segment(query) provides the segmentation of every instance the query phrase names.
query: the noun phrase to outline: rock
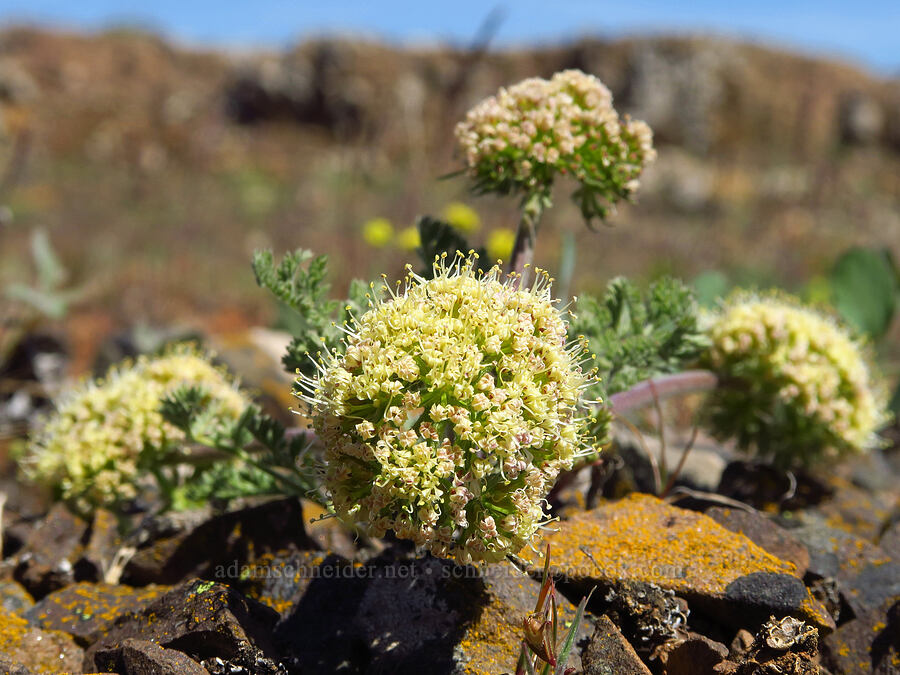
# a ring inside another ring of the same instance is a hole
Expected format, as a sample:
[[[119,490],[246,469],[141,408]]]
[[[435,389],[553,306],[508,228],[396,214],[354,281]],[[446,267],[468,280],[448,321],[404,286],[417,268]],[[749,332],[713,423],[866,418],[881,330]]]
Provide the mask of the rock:
[[[671,148],[647,169],[646,173],[642,176],[642,193],[662,198],[676,210],[685,213],[698,213],[710,206],[715,196],[715,171],[703,161],[677,148]],[[724,469],[725,462],[721,465]]]
[[[292,611],[317,573],[318,568],[328,555],[317,551],[302,551],[279,555],[264,555],[248,566],[241,568],[236,565],[229,569],[224,569],[221,578],[217,569],[216,574],[217,581],[231,585],[247,596],[270,607],[284,617]]]
[[[354,534],[337,518],[332,517],[322,518],[327,512],[319,505],[309,500],[303,499],[301,501],[305,527],[310,539],[314,542],[315,546],[319,550],[337,554],[349,559],[358,558],[360,553],[358,544],[354,540]]]
[[[884,525],[890,516],[892,506],[899,496],[887,493],[876,493],[856,487],[840,479],[832,477],[831,484],[836,488],[833,497],[815,509],[814,514],[823,516],[828,525],[873,542],[877,539]]]
[[[795,482],[793,486],[790,476],[786,472],[769,465],[745,460],[737,460],[729,463],[724,470],[716,492],[727,497],[743,502],[763,511],[785,508],[794,509],[817,504],[833,494],[833,488],[820,478],[799,471],[794,474]]]
[[[740,659],[748,653],[752,647],[754,642],[754,635],[745,629],[739,629],[735,635],[730,645],[729,652],[729,656],[734,659]]]
[[[30,102],[37,98],[40,92],[40,88],[35,80],[18,60],[11,58],[1,58],[0,63],[0,102],[5,102],[13,104],[20,104]]]
[[[95,656],[96,666],[106,672],[116,672],[125,675],[209,675],[208,671],[183,653],[172,649],[166,649],[152,642],[130,638],[123,641],[120,645],[99,651]]]
[[[896,674],[900,668],[900,600],[889,605],[862,613],[853,620],[842,625],[833,633],[824,639],[822,648],[824,661],[835,673],[871,672],[881,675]]]
[[[0,655],[0,675],[33,675],[33,672],[21,664],[16,663]]]
[[[677,642],[670,648],[663,651],[661,660],[665,667],[665,675],[695,675],[699,673],[713,673],[722,672],[721,664],[727,660],[729,651],[725,645],[698,634],[691,634],[685,639]]]
[[[541,585],[507,565],[491,565],[481,568],[456,566],[452,562],[430,558],[406,561],[381,558],[359,565],[331,555],[319,565],[310,584],[292,613],[277,628],[278,643],[287,657],[285,663],[309,672],[461,673],[496,673],[514,669],[523,636],[522,622],[526,614],[533,611]],[[561,621],[572,621],[576,609],[563,598],[559,599]],[[589,625],[583,621],[578,639],[588,637]],[[574,649],[569,665],[576,666],[579,649]]]
[[[196,522],[187,522],[182,525],[176,524],[139,550],[126,566],[121,580],[125,583],[137,586],[153,583],[172,585],[190,576],[216,580],[216,570],[226,569],[233,565],[246,566],[264,554],[281,552],[287,549],[316,549],[315,545],[307,536],[304,529],[302,508],[296,498],[269,501],[260,505],[226,513]]]
[[[881,536],[879,542],[880,547],[889,557],[895,561],[900,561],[900,519],[891,525]]]
[[[650,675],[650,671],[640,659],[635,651],[616,626],[607,616],[603,615],[597,619],[593,634],[582,656],[582,663],[583,675]]]
[[[648,122],[660,138],[673,142],[699,154],[703,154],[718,140],[716,136],[715,113],[726,96],[726,73],[740,63],[737,54],[722,42],[710,41],[705,43],[697,42],[687,46],[657,45],[646,42],[636,42],[628,57],[630,69],[628,95],[623,101],[631,114]]]
[[[809,554],[804,545],[791,535],[789,531],[779,526],[758,512],[752,512],[739,509],[713,507],[706,510],[705,514],[731,531],[743,535],[779,559],[793,563],[798,577],[803,577],[809,565]]]
[[[243,596],[226,586],[209,581],[193,580],[186,582],[139,609],[118,617],[103,637],[86,650],[84,661],[84,670],[95,670],[101,665],[96,660],[97,655],[121,644],[129,638],[155,642],[163,647],[183,652],[198,662],[218,658],[237,668],[243,668],[255,675],[278,674],[278,667],[272,660],[275,654],[271,639],[277,615],[273,610]]]
[[[842,597],[856,615],[880,606],[888,599],[900,596],[900,562],[894,561],[881,549],[868,541],[828,526],[819,521],[809,521],[806,525],[792,530],[792,534],[805,544],[810,554],[809,572],[822,578],[834,578]]]
[[[239,123],[253,123],[276,119],[289,119],[302,123],[322,126],[337,133],[354,135],[360,131],[366,110],[371,110],[371,86],[355,73],[354,64],[356,58],[353,47],[348,43],[326,41],[312,45],[308,49],[291,52],[280,59],[267,58],[241,64],[225,88],[226,114]]]
[[[676,485],[686,485],[698,490],[713,491],[718,485],[727,463],[725,456],[728,452],[720,444],[708,437],[698,436],[677,479]],[[634,434],[628,429],[620,429],[618,424],[615,431],[615,440],[620,449],[620,455],[631,470],[635,484],[639,490],[653,490],[653,477],[651,465],[641,444]],[[667,429],[666,463],[669,468],[676,467],[681,459],[683,449],[688,441],[688,437],[679,437],[675,430]],[[643,437],[643,443],[654,457],[660,457],[662,450],[661,442],[657,436],[648,436]]]
[[[57,631],[46,631],[30,626],[27,619],[0,608],[0,653],[13,664],[43,673],[60,673],[64,671],[81,672],[82,650],[75,644],[70,636]]]
[[[18,614],[24,614],[28,609],[34,605],[34,600],[26,590],[21,585],[14,581],[0,581],[0,607],[8,611]]]
[[[609,503],[559,523],[556,531],[549,531],[537,549],[543,550],[550,544],[552,574],[565,576],[570,582],[583,586],[598,585],[602,588],[613,588],[625,581],[656,585],[686,599],[693,610],[699,610],[737,628],[756,621],[761,622],[771,613],[796,615],[827,631],[835,626],[824,608],[810,596],[792,565],[772,556],[744,536],[731,532],[707,516],[670,506],[651,496],[635,494],[619,501]],[[521,555],[534,573],[541,568],[540,557],[526,549]]]
[[[168,590],[167,588],[149,587],[134,589],[127,586],[98,583],[80,582],[51,593],[26,612],[25,616],[31,623],[44,629],[58,630],[72,635],[80,645],[88,646],[103,636],[119,616],[135,612]]]
[[[123,542],[118,530],[118,521],[115,515],[104,509],[97,509],[93,515],[88,542],[81,559],[81,565],[94,581],[107,581],[107,575],[111,570],[114,561],[119,553]]]
[[[881,449],[876,448],[861,454],[852,455],[839,467],[840,475],[844,476],[855,486],[863,489],[871,493],[883,493],[897,490],[897,470],[890,462]]]
[[[884,111],[878,100],[857,92],[845,96],[840,103],[838,121],[842,140],[846,143],[857,144],[870,144],[878,141],[885,127],[885,116]]]
[[[17,554],[18,563],[14,571],[14,578],[26,588],[37,599],[75,581],[75,565],[81,556],[83,549],[83,541],[87,528],[87,523],[77,516],[69,512],[63,504],[55,504],[45,518],[30,534],[23,548]]]
[[[602,600],[606,612],[613,618],[620,629],[642,654],[649,654],[656,646],[681,638],[686,630],[689,611],[687,604],[683,599],[676,597],[673,591],[661,589],[658,585],[625,580],[608,589],[602,597],[594,600],[595,604]]]

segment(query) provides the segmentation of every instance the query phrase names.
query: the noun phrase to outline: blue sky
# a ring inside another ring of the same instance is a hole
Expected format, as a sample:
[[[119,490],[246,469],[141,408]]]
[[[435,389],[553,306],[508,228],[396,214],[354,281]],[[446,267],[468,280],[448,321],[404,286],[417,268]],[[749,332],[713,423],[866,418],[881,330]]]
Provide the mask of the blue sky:
[[[362,0],[255,0],[251,2],[196,0],[152,0],[139,3],[108,0],[0,0],[0,24],[19,20],[73,28],[98,29],[124,23],[145,25],[183,43],[245,47],[286,45],[305,35],[344,32],[361,33],[394,41],[415,43],[436,40],[465,45],[494,6],[502,11],[502,21],[495,37],[495,45],[546,43],[592,34],[610,37],[647,32],[689,32],[720,33],[854,61],[884,73],[900,73],[900,1],[834,2],[829,0],[773,1],[684,0],[678,3],[659,0],[565,0],[522,0],[437,2],[430,0],[414,2]]]

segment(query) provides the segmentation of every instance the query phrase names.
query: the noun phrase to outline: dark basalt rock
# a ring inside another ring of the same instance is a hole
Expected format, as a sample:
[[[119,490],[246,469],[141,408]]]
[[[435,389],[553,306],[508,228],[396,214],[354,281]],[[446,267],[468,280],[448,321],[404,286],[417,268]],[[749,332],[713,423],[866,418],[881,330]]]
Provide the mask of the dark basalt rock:
[[[857,616],[880,606],[887,600],[900,596],[900,562],[892,560],[888,554],[879,547],[866,540],[818,522],[812,523],[792,530],[792,534],[805,544],[810,554],[809,573],[824,579],[834,579],[841,597]]]
[[[809,565],[809,553],[804,545],[788,531],[760,513],[733,508],[713,507],[705,511],[706,515],[733,532],[742,534],[761,547],[782,560],[793,563],[797,569],[797,575],[803,577]]]
[[[197,662],[218,657],[260,675],[276,674],[280,670],[272,659],[276,656],[271,640],[273,628],[278,617],[273,610],[243,596],[227,586],[208,581],[195,580],[184,583],[136,611],[120,616],[100,640],[87,649],[84,660],[85,671],[95,670],[101,665],[95,660],[98,654],[123,643],[129,638],[151,641],[167,648],[184,652]]]
[[[0,654],[9,661],[9,669],[16,673],[15,668],[21,666],[42,673],[80,672],[82,657],[82,649],[75,644],[69,635],[56,631],[45,631],[31,625],[21,616],[0,608]]]
[[[752,623],[759,620],[760,612],[774,612],[780,614],[788,614],[798,611],[809,598],[807,589],[801,580],[792,575],[766,572],[757,572],[742,576],[729,584],[725,591],[725,599],[732,604],[732,610],[737,614],[743,616],[744,623]]]
[[[869,672],[881,675],[893,675],[900,671],[900,600],[883,607],[867,611],[841,626],[835,632],[824,639],[822,649],[825,663],[834,673],[846,673]]]
[[[435,673],[504,672],[515,665],[522,638],[522,619],[533,610],[541,585],[507,565],[492,565],[481,568],[457,566],[451,562],[429,558],[411,560],[375,559],[363,565],[332,556],[322,561],[306,591],[292,613],[279,626],[276,634],[290,672],[403,673]],[[560,598],[560,621],[572,621],[576,608]],[[588,637],[589,625],[584,621],[579,630],[579,640]],[[570,657],[570,665],[577,665],[577,648]]]
[[[88,540],[79,564],[80,570],[85,577],[93,581],[103,581],[106,575],[122,546],[123,542],[119,532],[119,524],[115,515],[104,509],[97,509],[93,515]]]
[[[58,630],[72,635],[79,644],[87,646],[100,639],[120,616],[137,611],[167,591],[169,588],[153,587],[134,589],[124,585],[98,584],[81,582],[51,593],[28,610],[24,615],[31,623],[44,629]]]
[[[206,669],[183,653],[172,649],[166,649],[152,642],[130,638],[123,641],[120,645],[99,651],[94,658],[97,667],[106,672],[122,673],[124,675],[210,675]]]
[[[895,561],[900,561],[900,519],[889,526],[880,537],[879,544],[880,548]]]
[[[826,632],[835,625],[823,607],[809,594],[793,565],[775,557],[744,536],[730,531],[705,515],[674,507],[648,495],[633,494],[621,500],[604,504],[593,510],[575,514],[547,532],[538,548],[551,547],[551,574],[565,576],[568,583],[585,591],[596,585],[603,591],[630,582],[653,584],[686,600],[692,610],[731,628],[756,627],[772,613],[790,614],[809,621]],[[540,571],[543,561],[525,548],[521,554],[534,574]]]
[[[290,498],[270,501],[259,505],[207,518],[198,523],[187,522],[182,525],[174,521],[169,529],[164,527],[157,537],[138,550],[126,567],[122,578],[122,582],[137,586],[153,583],[174,585],[189,576],[216,580],[216,570],[234,565],[243,566],[250,564],[265,554],[272,554],[291,548],[298,550],[317,548],[305,533],[301,506],[297,499]]]
[[[55,504],[43,521],[30,534],[22,549],[16,555],[17,562],[13,574],[14,578],[20,583],[36,598],[40,598],[71,583],[76,580],[76,567],[84,548],[84,541],[89,525],[82,519],[68,511],[63,504]]]
[[[665,666],[666,675],[696,675],[700,673],[709,673],[722,672],[720,666],[727,661],[729,650],[725,645],[698,634],[691,634],[685,639],[677,642],[670,648],[663,651],[661,660]]]
[[[14,613],[22,614],[35,604],[33,599],[23,586],[14,581],[2,581],[0,584],[0,607]]]
[[[638,656],[634,649],[621,633],[616,625],[604,614],[597,619],[593,633],[582,655],[582,666],[584,675],[650,675],[651,672]]]
[[[0,655],[0,675],[33,675],[33,672],[23,665],[12,661]]]
[[[244,568],[236,565],[216,570],[216,577],[218,581],[231,585],[248,597],[258,601],[272,608],[284,617],[290,614],[301,599],[318,572],[319,566],[326,558],[327,554],[317,551],[300,551],[261,557],[254,563]]]

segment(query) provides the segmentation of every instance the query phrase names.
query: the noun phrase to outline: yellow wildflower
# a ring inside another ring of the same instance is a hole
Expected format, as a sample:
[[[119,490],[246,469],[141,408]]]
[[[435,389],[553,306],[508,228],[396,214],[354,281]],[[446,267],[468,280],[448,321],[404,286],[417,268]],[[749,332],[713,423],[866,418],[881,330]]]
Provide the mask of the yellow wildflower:
[[[480,229],[481,223],[480,217],[476,211],[467,205],[461,202],[452,202],[446,205],[442,213],[443,218],[452,226],[461,232],[468,234],[474,233]]]
[[[390,243],[394,234],[394,227],[388,219],[379,217],[370,220],[365,223],[362,228],[363,239],[370,245],[377,248],[383,247]]]

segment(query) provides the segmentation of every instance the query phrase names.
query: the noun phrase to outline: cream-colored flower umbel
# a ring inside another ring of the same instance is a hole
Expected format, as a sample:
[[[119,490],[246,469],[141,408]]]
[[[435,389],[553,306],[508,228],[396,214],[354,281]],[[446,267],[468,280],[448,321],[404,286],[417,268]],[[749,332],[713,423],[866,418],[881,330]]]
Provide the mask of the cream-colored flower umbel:
[[[645,123],[625,116],[621,118],[613,107],[611,94],[598,78],[577,70],[567,70],[554,75],[550,80],[531,78],[499,91],[470,110],[455,132],[477,192],[547,194],[557,174],[569,175],[581,184],[574,197],[581,206],[585,218],[604,217],[617,200],[630,197],[638,188],[638,179],[644,167],[655,159],[651,128]]]
[[[710,420],[719,435],[736,437],[742,446],[772,458],[781,465],[806,464],[822,459],[865,450],[879,443],[875,432],[889,419],[886,411],[887,389],[873,373],[863,347],[832,317],[804,305],[798,300],[786,295],[761,296],[741,293],[730,300],[710,324],[711,348],[705,358],[707,366],[719,374],[724,383],[711,396],[709,403]]]
[[[531,288],[520,289],[495,268],[486,274],[473,269],[474,258],[458,258],[451,263],[436,261],[432,280],[409,273],[404,288],[392,290],[386,300],[373,299],[370,309],[348,326],[344,352],[325,355],[317,378],[300,378],[316,429],[325,446],[325,484],[338,517],[378,538],[390,530],[441,557],[452,557],[461,562],[495,561],[524,547],[546,519],[542,503],[559,472],[568,469],[588,444],[579,396],[591,377],[580,370],[583,345],[567,342],[567,326],[550,295],[550,279],[541,274]]]
[[[218,416],[237,419],[249,403],[236,384],[223,370],[211,364],[208,355],[189,345],[177,345],[158,357],[140,357],[133,363],[111,368],[103,379],[86,381],[61,396],[56,410],[32,437],[22,464],[26,474],[35,481],[52,487],[60,497],[85,514],[97,507],[113,507],[138,496],[141,476],[164,462],[168,453],[185,439],[182,432],[164,421],[160,413],[161,399],[183,385],[200,387],[208,394],[211,411]]]

